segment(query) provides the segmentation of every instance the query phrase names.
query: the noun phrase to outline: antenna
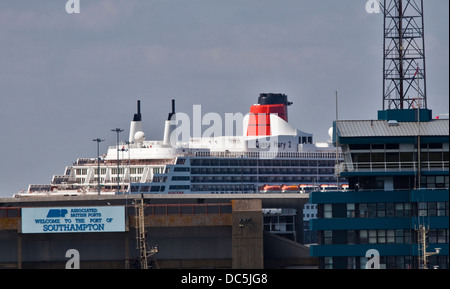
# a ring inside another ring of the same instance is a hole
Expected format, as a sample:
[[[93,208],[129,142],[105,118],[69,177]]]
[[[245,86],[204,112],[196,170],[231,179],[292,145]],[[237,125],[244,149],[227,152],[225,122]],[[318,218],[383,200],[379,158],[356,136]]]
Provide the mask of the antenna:
[[[383,53],[384,57],[383,70],[383,110],[390,109],[413,109],[419,107],[427,110],[426,87],[425,52],[423,5],[423,0],[384,0],[383,8],[384,16],[384,34]]]
[[[338,147],[339,149],[338,140],[338,135],[337,131],[338,123],[338,93],[336,90],[335,94],[336,108],[336,120],[334,132],[335,133],[334,138],[335,136],[336,153],[335,170],[336,177],[336,181],[337,189],[339,189],[339,179],[340,175],[339,158],[339,152]]]

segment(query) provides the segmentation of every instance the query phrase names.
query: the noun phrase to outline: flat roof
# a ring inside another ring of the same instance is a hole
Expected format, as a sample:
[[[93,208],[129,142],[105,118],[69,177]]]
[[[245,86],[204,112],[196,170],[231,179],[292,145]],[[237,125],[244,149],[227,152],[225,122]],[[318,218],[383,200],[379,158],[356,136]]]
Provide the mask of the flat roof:
[[[449,119],[436,119],[426,122],[396,122],[392,124],[384,120],[341,120],[337,121],[337,125],[338,133],[340,138],[361,137],[398,137],[423,136],[449,136]]]
[[[144,194],[143,197],[147,204],[186,204],[209,203],[228,203],[232,200],[253,199],[260,199],[263,203],[263,207],[267,208],[272,207],[280,207],[291,208],[301,206],[309,201],[309,194],[289,193],[279,193],[275,194]],[[36,207],[59,206],[94,206],[117,205],[132,205],[141,198],[141,194],[127,194],[123,195],[111,195],[89,196],[61,196],[10,198],[0,198],[0,207]]]

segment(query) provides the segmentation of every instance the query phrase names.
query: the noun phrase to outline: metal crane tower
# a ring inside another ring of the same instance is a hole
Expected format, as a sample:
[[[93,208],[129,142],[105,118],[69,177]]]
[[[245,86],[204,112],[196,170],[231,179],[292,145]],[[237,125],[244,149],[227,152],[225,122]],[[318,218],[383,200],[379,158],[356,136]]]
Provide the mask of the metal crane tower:
[[[384,73],[383,82],[383,110],[398,109],[427,109],[426,88],[425,51],[424,29],[423,6],[423,0],[384,0],[384,4],[380,3],[382,7],[384,15],[384,60],[383,69]]]

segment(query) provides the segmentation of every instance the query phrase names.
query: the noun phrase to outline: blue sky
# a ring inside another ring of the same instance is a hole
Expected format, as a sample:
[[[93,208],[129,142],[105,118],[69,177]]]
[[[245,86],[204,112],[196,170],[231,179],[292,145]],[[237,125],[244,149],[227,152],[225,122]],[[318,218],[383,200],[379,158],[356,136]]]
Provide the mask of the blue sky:
[[[33,183],[49,183],[53,174],[63,174],[65,167],[80,157],[95,157],[97,148],[92,139],[99,137],[105,140],[100,149],[105,153],[108,145],[114,145],[116,136],[111,130],[117,127],[124,129],[121,139],[127,139],[130,120],[135,112],[137,99],[141,100],[144,130],[148,139],[162,139],[164,121],[170,109],[170,99],[176,99],[177,110],[190,114],[194,104],[202,104],[202,113],[213,112],[221,114],[233,112],[247,113],[251,104],[256,103],[259,93],[270,92],[285,93],[294,104],[289,109],[289,123],[306,132],[313,133],[316,141],[326,141],[335,115],[335,90],[339,95],[339,119],[376,119],[378,110],[382,109],[382,14],[367,14],[364,0],[317,1],[292,0],[80,0],[81,14],[66,14],[64,0],[1,0],[0,5],[0,131],[1,139],[0,168],[0,196],[9,196]],[[428,107],[433,110],[433,115],[448,113],[449,99],[449,0],[428,0],[424,2],[426,43]]]

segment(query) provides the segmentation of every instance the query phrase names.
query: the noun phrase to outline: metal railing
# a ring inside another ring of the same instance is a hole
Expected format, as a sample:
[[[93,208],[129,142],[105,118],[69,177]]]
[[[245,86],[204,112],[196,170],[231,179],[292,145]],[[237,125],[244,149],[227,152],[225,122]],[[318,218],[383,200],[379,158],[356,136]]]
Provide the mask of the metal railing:
[[[341,163],[338,169],[341,172],[387,172],[418,171],[418,162],[354,162],[352,163]],[[421,162],[421,171],[444,171],[449,170],[449,161],[429,161],[425,162]]]

